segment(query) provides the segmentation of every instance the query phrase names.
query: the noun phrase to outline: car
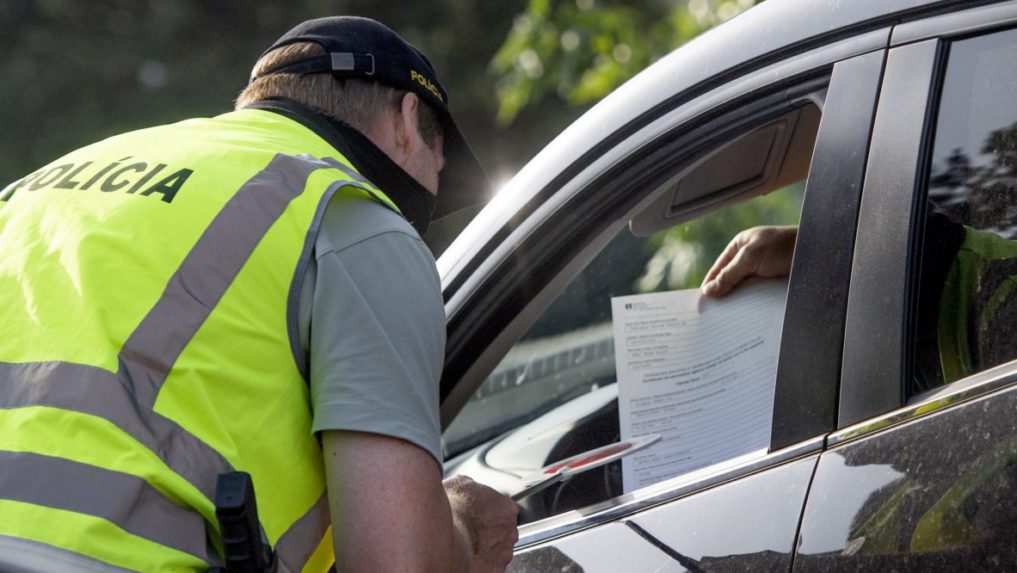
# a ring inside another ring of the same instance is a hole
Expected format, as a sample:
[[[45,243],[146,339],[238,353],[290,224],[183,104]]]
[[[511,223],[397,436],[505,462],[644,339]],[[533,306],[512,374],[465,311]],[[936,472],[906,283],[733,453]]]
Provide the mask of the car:
[[[559,135],[503,188],[438,259],[448,319],[447,355],[440,393],[446,475],[462,472],[509,495],[525,490],[546,465],[633,436],[630,381],[623,374],[617,303],[691,291],[734,232],[755,225],[798,225],[790,277],[777,288],[776,333],[756,391],[733,383],[694,423],[700,440],[683,466],[672,453],[679,433],[694,430],[680,420],[640,453],[571,473],[554,470],[547,486],[520,499],[520,536],[510,571],[667,571],[1016,570],[1017,554],[1017,323],[1010,295],[1017,259],[1007,257],[1017,222],[1017,2],[960,0],[768,0],[677,49],[619,88]],[[997,253],[982,261],[994,270],[958,287],[962,252],[952,237],[983,238]],[[730,329],[700,345],[698,353],[722,350],[746,328],[739,310]],[[634,484],[625,475],[641,459],[658,459],[665,471]],[[946,358],[950,332],[976,347],[976,355]],[[971,306],[941,293],[967,287]],[[696,450],[709,439],[732,447]],[[963,310],[977,307],[979,319],[965,318]]]

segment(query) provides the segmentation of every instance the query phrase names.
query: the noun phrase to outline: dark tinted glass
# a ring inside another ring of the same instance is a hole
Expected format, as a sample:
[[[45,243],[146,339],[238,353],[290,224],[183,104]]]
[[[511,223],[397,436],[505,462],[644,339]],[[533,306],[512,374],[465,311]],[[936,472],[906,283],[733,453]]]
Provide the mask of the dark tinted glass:
[[[1017,30],[957,42],[951,48],[937,125],[929,192],[929,198],[943,213],[976,229],[992,231],[1007,238],[1017,237],[1017,200],[1014,192],[1017,187],[1017,66]]]
[[[920,391],[947,383],[1017,357],[1017,147],[1017,31],[1008,31],[956,42],[951,46],[942,91],[930,172],[925,236],[916,333],[914,391]]]

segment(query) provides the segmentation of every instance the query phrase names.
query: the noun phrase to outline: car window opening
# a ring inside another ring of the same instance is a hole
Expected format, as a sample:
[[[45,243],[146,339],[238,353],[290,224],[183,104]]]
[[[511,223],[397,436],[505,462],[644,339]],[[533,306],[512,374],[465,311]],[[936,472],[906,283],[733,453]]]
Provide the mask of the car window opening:
[[[758,225],[795,225],[799,220],[807,173],[821,110],[809,102],[714,149],[655,192],[657,199],[628,223],[563,291],[504,357],[444,433],[445,449],[455,457],[446,463],[446,471],[465,472],[475,463],[507,477],[505,488],[523,489],[511,483],[553,462],[617,441],[625,436],[620,421],[617,350],[612,311],[612,298],[698,288],[711,264],[737,232]],[[768,446],[777,353],[777,343],[772,347],[772,372],[752,397],[731,393],[731,404],[744,401],[742,414],[733,405],[724,411],[704,412],[694,431],[713,444],[707,457],[692,455],[682,463],[673,463],[675,452],[661,458],[678,472],[654,472],[651,482],[638,482],[640,487],[747,454],[762,455]],[[539,492],[521,501],[523,521],[532,521],[622,495],[624,490],[623,461],[616,461]],[[755,412],[757,427],[751,436],[732,428],[748,412]],[[645,453],[668,441],[668,434]],[[783,309],[776,321],[778,338]]]

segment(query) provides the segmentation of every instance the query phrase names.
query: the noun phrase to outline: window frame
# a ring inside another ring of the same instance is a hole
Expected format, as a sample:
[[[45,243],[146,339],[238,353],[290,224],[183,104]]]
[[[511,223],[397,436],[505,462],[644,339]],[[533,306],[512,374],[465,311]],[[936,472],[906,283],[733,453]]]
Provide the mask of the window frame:
[[[512,246],[510,254],[477,284],[476,293],[492,287],[485,297],[488,311],[477,316],[460,312],[468,320],[483,323],[514,342],[533,322],[512,325],[522,311],[538,315],[631,216],[646,195],[631,192],[640,185],[652,187],[676,173],[674,166],[760,122],[759,116],[775,117],[774,106],[826,85],[828,101],[851,102],[824,109],[814,153],[822,149],[823,170],[813,160],[801,220],[818,222],[805,234],[816,234],[836,213],[816,198],[833,192],[841,183],[858,192],[866,154],[828,140],[837,126],[859,126],[851,140],[865,147],[882,64],[882,50],[859,50],[861,43],[854,39],[846,51],[842,45],[829,50],[831,63],[817,66],[815,57],[783,64],[800,70],[775,86],[771,80],[764,104],[746,105],[760,100],[760,89],[745,89],[742,97],[724,100],[724,107],[689,121],[674,113],[645,128],[657,135],[648,138],[642,130],[630,139],[645,142],[625,148],[628,158],[614,150],[603,156],[604,168],[565,183],[578,189],[524,222],[532,227]],[[832,415],[836,407],[837,375],[818,380],[782,363],[796,355],[780,353],[777,371],[800,385],[806,381],[817,393],[793,406],[774,406],[774,420],[781,418],[780,428],[797,439],[789,441],[772,440],[769,454],[737,466],[688,474],[585,508],[524,525],[518,549],[625,516],[758,471],[812,455],[824,448],[826,434],[834,428]],[[836,272],[830,265],[851,259],[854,225],[848,224],[833,238],[841,257],[830,257],[827,250],[812,249],[796,255],[795,270],[789,284],[789,300],[797,300],[816,292],[839,291],[843,299],[848,289],[843,270]],[[812,350],[823,347],[806,372],[837,372],[842,339],[815,340],[814,328],[787,339],[809,338]],[[454,378],[491,371],[512,343],[491,345],[492,335],[480,341],[493,356],[478,356],[472,363],[446,372]],[[811,421],[804,431],[795,425],[796,411],[817,406],[826,416],[821,422]],[[868,92],[870,121],[859,121],[858,104]],[[867,35],[867,42],[885,45],[890,35],[889,29]],[[738,89],[730,84],[702,97],[720,98]],[[778,390],[781,402],[798,391],[792,386]],[[450,362],[455,363],[455,353],[468,353],[469,345],[453,346]],[[814,183],[830,177],[837,180],[816,191]],[[792,320],[804,325],[808,313],[794,312]],[[543,264],[522,268],[520,261],[531,262],[540,255]],[[661,168],[662,157],[670,157],[667,170]],[[858,203],[846,200],[849,214]],[[602,194],[599,201],[587,201],[594,194]],[[610,179],[624,184],[609,188]],[[640,173],[643,178],[624,176],[628,173]],[[651,154],[639,151],[656,147]],[[742,81],[751,86],[754,78]]]
[[[844,428],[876,415],[898,408],[903,404],[905,371],[910,365],[906,355],[910,346],[904,342],[913,311],[908,278],[917,264],[913,256],[913,224],[922,217],[918,195],[924,196],[924,180],[927,176],[929,130],[937,72],[943,68],[944,44],[937,38],[891,49],[888,55],[873,128],[858,220],[858,229],[848,297],[837,427]]]
[[[885,58],[884,49],[839,62],[835,64],[808,180],[793,263],[778,365],[771,444],[771,449],[779,449],[835,429],[849,279],[865,164]]]

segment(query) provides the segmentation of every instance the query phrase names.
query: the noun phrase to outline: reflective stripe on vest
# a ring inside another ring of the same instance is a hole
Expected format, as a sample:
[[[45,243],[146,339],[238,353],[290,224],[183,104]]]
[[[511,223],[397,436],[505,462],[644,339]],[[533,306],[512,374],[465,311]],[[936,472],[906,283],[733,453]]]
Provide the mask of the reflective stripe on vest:
[[[201,191],[224,199],[164,281],[163,288],[111,356],[70,335],[74,326],[55,321],[52,348],[37,323],[69,296],[68,313],[79,321],[111,310],[93,307],[85,293],[100,283],[107,292],[116,282],[101,274],[89,275],[87,262],[97,256],[144,257],[153,250],[132,249],[130,233],[112,252],[91,251],[89,241],[101,242],[118,231],[92,233],[96,220],[113,219],[117,205],[99,207],[92,216],[69,222],[74,241],[47,229],[48,207],[61,199],[60,180],[44,168],[35,180],[54,187],[27,185],[4,193],[7,203],[0,202],[0,240],[37,225],[40,237],[29,237],[19,254],[17,240],[0,268],[0,303],[23,300],[27,314],[13,316],[14,329],[20,326],[32,343],[0,345],[0,465],[5,468],[0,487],[0,536],[22,537],[61,547],[118,567],[141,570],[170,565],[199,571],[219,559],[207,550],[205,528],[215,529],[212,501],[217,474],[237,467],[253,474],[263,528],[286,570],[325,571],[331,560],[328,511],[319,450],[311,429],[301,363],[296,360],[287,304],[325,204],[332,193],[353,187],[394,209],[390,201],[344,162],[328,144],[295,122],[269,112],[248,110],[183,125],[167,126],[82,150],[53,165],[89,165],[92,156],[117,156],[128,151],[157,155],[152,141],[182,139],[197,130],[212,144],[198,144],[185,158],[195,176],[219,167],[208,158],[228,149],[258,168],[231,193],[206,182],[194,188],[180,186],[164,211],[168,221],[141,220],[153,227],[140,241],[153,244],[176,224],[183,229],[210,206]],[[85,322],[82,330],[100,347],[116,340],[116,316],[110,324]],[[85,175],[70,177],[82,167],[57,171],[87,195]],[[142,183],[107,179],[101,186],[120,189],[142,187]],[[120,540],[102,524],[110,522],[139,540]],[[128,314],[136,303],[129,293],[115,297]],[[21,196],[32,219],[18,220]],[[61,253],[82,244],[79,260]],[[33,262],[45,268],[22,282],[18,274],[32,275]],[[136,196],[119,201],[158,201],[158,197]],[[31,203],[44,193],[52,194],[42,206]],[[47,253],[40,262],[29,260],[39,252]],[[152,259],[173,260],[159,251]],[[133,552],[112,544],[133,545]]]
[[[130,573],[130,571],[69,551],[46,544],[24,539],[0,535],[0,571],[7,573],[34,573],[56,571],[73,571],[77,573]]]

